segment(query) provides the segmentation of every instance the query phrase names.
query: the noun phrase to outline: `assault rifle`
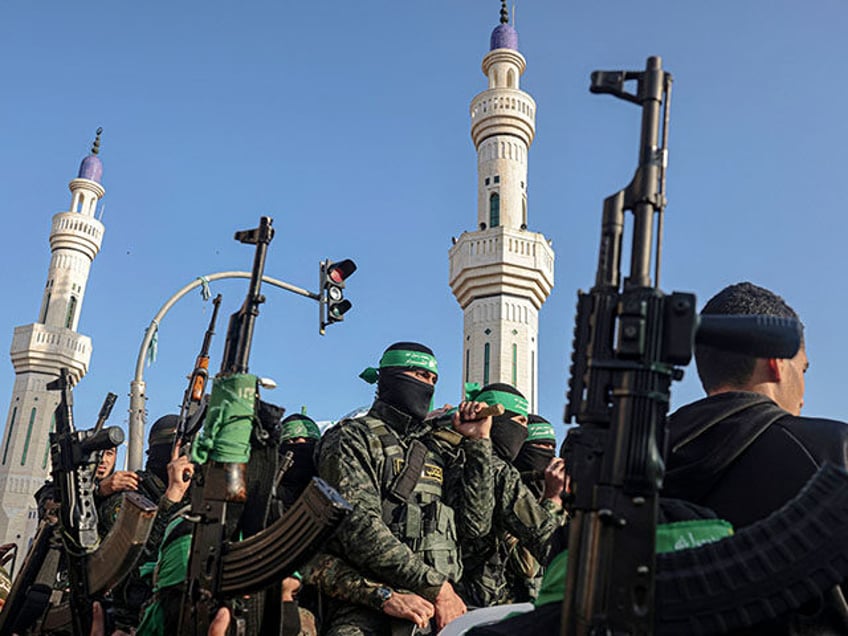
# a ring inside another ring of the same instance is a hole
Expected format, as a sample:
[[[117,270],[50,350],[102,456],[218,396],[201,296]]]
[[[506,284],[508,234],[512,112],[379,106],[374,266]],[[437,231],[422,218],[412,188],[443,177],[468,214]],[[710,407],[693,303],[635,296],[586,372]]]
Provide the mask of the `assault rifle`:
[[[569,552],[561,632],[563,636],[595,634],[653,634],[655,618],[655,539],[659,493],[663,476],[664,423],[669,403],[671,381],[682,378],[682,366],[690,362],[694,341],[733,348],[758,357],[793,357],[800,343],[800,326],[794,321],[756,316],[720,321],[697,320],[694,294],[676,292],[666,296],[659,290],[662,220],[665,203],[665,178],[671,75],[662,69],[660,57],[649,57],[644,71],[595,71],[592,76],[590,92],[610,94],[642,106],[639,164],[630,185],[604,200],[599,260],[595,283],[589,293],[579,292],[565,421],[576,420],[580,426],[572,431],[577,439],[569,458],[573,500],[568,544]],[[630,275],[622,282],[619,278],[625,209],[633,213]],[[747,336],[727,343],[724,326],[729,322],[731,329]],[[638,83],[635,94],[624,90],[628,80]],[[653,284],[649,273],[653,253],[655,267]],[[652,239],[656,217],[656,245]]]
[[[219,293],[213,301],[213,311],[198,355],[183,398],[177,423],[174,439],[174,447],[179,444],[182,454],[188,454],[190,450],[190,442],[201,425],[207,409],[209,396],[206,391],[209,375],[209,351],[222,297]],[[188,481],[191,477],[187,471],[183,474],[183,481]]]
[[[185,519],[194,524],[185,589],[181,603],[178,633],[182,635],[204,635],[218,608],[228,600],[260,591],[290,574],[309,557],[350,511],[350,506],[333,490],[318,479],[313,480],[291,509],[273,524],[242,541],[235,541],[239,509],[247,500],[246,472],[250,454],[250,441],[257,401],[257,377],[248,373],[249,356],[256,317],[265,298],[261,294],[261,284],[268,246],[274,235],[271,217],[261,217],[259,228],[235,233],[235,240],[257,246],[247,295],[242,307],[230,317],[221,368],[214,380],[208,411],[201,433],[192,448],[193,459],[201,465],[194,479],[191,512]],[[263,507],[267,502],[249,502]],[[235,616],[237,625],[244,619]]]
[[[70,624],[75,635],[88,635],[91,627],[91,605],[93,600],[103,601],[103,596],[131,570],[146,540],[157,510],[155,505],[136,493],[126,496],[114,527],[101,543],[98,533],[98,518],[94,497],[94,477],[100,452],[123,443],[124,435],[120,427],[103,427],[114,402],[114,394],[109,394],[100,413],[96,427],[90,430],[76,430],[73,421],[71,378],[68,369],[62,368],[60,377],[47,385],[47,389],[62,391],[55,413],[55,432],[50,432],[50,445],[54,499],[58,504],[57,516],[48,515],[41,525],[0,616],[0,634],[22,633],[40,620],[40,628],[47,631]],[[46,608],[59,565],[59,555],[54,546],[56,539],[61,542],[65,556],[70,586],[68,604]]]

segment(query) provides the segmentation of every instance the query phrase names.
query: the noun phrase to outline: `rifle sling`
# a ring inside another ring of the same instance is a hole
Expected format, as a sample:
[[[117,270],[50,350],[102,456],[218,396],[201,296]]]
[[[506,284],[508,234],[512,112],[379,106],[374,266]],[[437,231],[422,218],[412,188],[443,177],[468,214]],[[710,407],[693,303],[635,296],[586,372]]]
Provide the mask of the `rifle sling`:
[[[418,438],[412,441],[407,450],[403,466],[401,470],[390,486],[389,491],[404,502],[408,501],[411,494],[415,488],[421,476],[425,461],[428,449],[426,445]]]

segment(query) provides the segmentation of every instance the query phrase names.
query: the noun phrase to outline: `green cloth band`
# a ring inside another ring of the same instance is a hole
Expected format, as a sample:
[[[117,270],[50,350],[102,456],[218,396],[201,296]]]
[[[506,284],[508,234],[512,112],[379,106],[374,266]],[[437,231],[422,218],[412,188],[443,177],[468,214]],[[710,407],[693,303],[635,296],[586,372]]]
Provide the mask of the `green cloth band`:
[[[555,443],[556,439],[554,428],[549,422],[532,422],[528,424],[528,434],[526,442],[532,442],[549,441]]]
[[[726,521],[715,519],[699,519],[658,525],[656,531],[656,553],[663,553],[697,547],[732,536],[733,532],[732,525]],[[555,556],[547,567],[535,605],[537,607],[555,602],[563,603],[568,557],[568,549]]]
[[[209,459],[226,463],[248,463],[250,456],[250,437],[255,414],[257,377],[251,374],[236,374],[222,378],[215,378],[211,394],[209,406],[202,430],[192,448],[192,462],[203,464]]]
[[[158,591],[162,589],[183,583],[186,579],[192,539],[192,534],[188,533],[172,541],[160,553],[154,591]]]
[[[434,356],[424,352],[397,349],[386,351],[383,355],[379,364],[379,368],[394,367],[412,367],[424,369],[438,375],[437,363]],[[376,383],[378,378],[378,370],[372,367],[368,367],[358,376],[362,379],[370,384]]]
[[[475,396],[466,398],[474,401],[483,402],[491,406],[498,403],[503,405],[505,410],[520,414],[526,417],[528,413],[528,401],[522,396],[507,392],[487,390],[479,393]]]
[[[284,423],[282,426],[281,439],[283,441],[296,438],[305,438],[320,439],[321,435],[317,426],[313,421],[306,419],[295,419]]]

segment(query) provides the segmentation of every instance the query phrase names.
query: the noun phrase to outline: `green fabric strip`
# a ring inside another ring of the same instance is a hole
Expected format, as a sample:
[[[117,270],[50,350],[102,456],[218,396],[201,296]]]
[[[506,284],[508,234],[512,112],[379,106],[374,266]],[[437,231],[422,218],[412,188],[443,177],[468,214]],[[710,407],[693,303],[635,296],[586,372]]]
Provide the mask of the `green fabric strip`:
[[[187,571],[192,538],[192,534],[190,533],[171,541],[160,554],[154,591],[180,584],[185,580]]]
[[[320,432],[316,424],[312,421],[305,419],[295,419],[282,424],[281,439],[283,441],[296,438],[305,438],[320,439]]]
[[[250,374],[236,374],[222,378],[214,379],[208,410],[201,433],[192,447],[192,460],[203,465],[208,459],[226,463],[248,463],[250,456],[250,436],[255,414],[257,376]]]
[[[528,434],[526,442],[545,441],[555,442],[556,440],[555,432],[553,426],[547,422],[532,422],[528,424]]]
[[[502,404],[506,410],[522,415],[527,416],[528,412],[528,402],[524,397],[510,393],[499,391],[484,391],[473,398],[475,401],[484,402],[489,405]]]
[[[380,361],[380,368],[391,367],[415,367],[424,369],[430,371],[435,374],[438,374],[437,363],[435,357],[425,352],[402,350],[387,350],[383,355]]]
[[[700,519],[658,525],[656,532],[656,553],[663,553],[696,547],[728,537],[733,534],[732,525],[726,521],[715,519]],[[536,607],[550,603],[563,601],[568,559],[568,551],[566,550],[555,556],[546,569],[538,596],[535,602]]]

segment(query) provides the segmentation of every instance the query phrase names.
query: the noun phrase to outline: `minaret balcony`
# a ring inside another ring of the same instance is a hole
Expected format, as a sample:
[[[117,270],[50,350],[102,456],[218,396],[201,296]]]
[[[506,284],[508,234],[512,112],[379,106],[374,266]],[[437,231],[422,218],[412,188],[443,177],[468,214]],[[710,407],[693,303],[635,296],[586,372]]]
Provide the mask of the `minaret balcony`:
[[[463,233],[449,251],[450,265],[449,283],[461,307],[465,308],[474,298],[498,294],[509,294],[528,297],[539,310],[551,291],[554,283],[554,253],[549,243],[542,234],[499,227],[482,231]]]
[[[93,218],[74,212],[62,212],[53,216],[50,238],[51,250],[55,251],[59,249],[71,249],[79,251],[86,255],[90,260],[94,259],[100,248],[105,228],[101,222]]]
[[[526,93],[518,89],[498,88],[484,91],[476,96],[472,101],[470,109],[471,122],[471,135],[476,148],[486,139],[496,135],[511,135],[520,137],[528,147],[532,144],[535,133],[535,119],[536,105],[534,100]]]
[[[105,194],[105,188],[99,183],[90,179],[84,178],[75,178],[69,182],[69,188],[72,192],[75,190],[80,188],[92,191],[96,195],[98,199],[102,198]]]
[[[16,374],[27,373],[42,373],[59,377],[61,368],[68,367],[75,383],[86,374],[91,357],[92,347],[90,338],[65,328],[53,327],[38,323],[15,327],[11,350],[11,358]]]

